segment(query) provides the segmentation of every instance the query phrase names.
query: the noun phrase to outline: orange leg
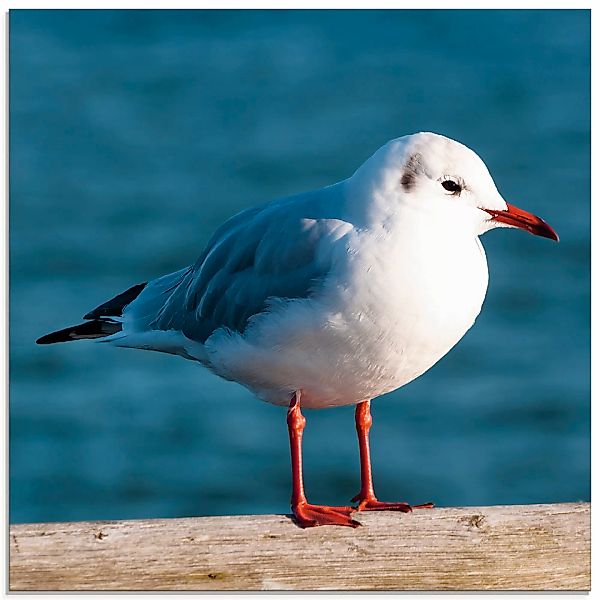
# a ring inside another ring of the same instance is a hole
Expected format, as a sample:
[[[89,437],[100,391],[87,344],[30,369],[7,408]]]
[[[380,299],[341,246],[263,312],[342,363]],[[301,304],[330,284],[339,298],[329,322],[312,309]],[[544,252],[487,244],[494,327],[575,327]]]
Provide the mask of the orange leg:
[[[361,491],[351,500],[359,502],[357,509],[358,511],[367,510],[395,510],[403,512],[411,512],[413,508],[432,508],[434,503],[428,503],[412,506],[403,502],[382,502],[378,500],[375,494],[373,485],[369,441],[369,432],[372,425],[372,419],[370,411],[370,401],[365,401],[357,404],[355,415],[356,426],[358,437],[360,457],[361,481]]]
[[[350,506],[335,507],[309,504],[304,493],[302,465],[302,436],[306,421],[300,410],[300,400],[301,394],[298,390],[293,396],[287,414],[287,420],[290,442],[292,470],[292,486],[291,509],[298,524],[302,527],[310,527],[324,525],[337,525],[357,527],[361,524],[351,519],[350,514],[357,509]]]

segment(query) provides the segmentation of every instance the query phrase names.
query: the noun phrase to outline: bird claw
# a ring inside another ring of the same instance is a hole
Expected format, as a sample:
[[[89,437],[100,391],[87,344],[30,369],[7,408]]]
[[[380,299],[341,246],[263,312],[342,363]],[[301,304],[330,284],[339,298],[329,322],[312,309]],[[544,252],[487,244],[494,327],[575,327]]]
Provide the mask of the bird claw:
[[[407,513],[412,512],[413,509],[429,508],[433,508],[434,504],[430,502],[412,506],[410,504],[403,502],[384,502],[380,501],[374,496],[362,496],[360,493],[350,500],[353,502],[360,502],[356,508],[357,511],[374,511],[389,510]]]
[[[350,506],[333,506],[315,505],[304,502],[291,507],[298,526],[304,528],[325,525],[336,525],[347,526],[355,528],[361,525],[359,522],[352,519],[350,515],[357,510]]]

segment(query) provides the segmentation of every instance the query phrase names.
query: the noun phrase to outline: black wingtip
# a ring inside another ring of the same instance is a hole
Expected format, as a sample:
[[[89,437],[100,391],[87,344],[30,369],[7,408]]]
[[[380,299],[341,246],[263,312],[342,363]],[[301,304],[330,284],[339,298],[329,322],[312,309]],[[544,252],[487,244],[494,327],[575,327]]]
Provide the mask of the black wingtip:
[[[94,320],[75,326],[56,331],[43,336],[36,340],[36,344],[41,345],[58,343],[84,339],[92,339],[104,337],[111,335],[121,330],[121,324],[113,321],[99,320]]]
[[[73,328],[68,328],[63,330],[57,331],[43,336],[36,340],[36,344],[43,345],[69,341],[73,339],[69,335]]]
[[[123,309],[135,299],[147,285],[147,281],[133,286],[124,292],[118,295],[84,315],[83,319],[88,320],[106,317],[122,316]]]

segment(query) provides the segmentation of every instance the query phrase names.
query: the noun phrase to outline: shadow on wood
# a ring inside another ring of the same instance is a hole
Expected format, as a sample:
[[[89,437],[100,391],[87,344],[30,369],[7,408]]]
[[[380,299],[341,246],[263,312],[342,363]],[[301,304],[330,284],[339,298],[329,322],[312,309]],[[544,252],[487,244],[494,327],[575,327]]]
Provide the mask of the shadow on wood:
[[[410,514],[390,513],[359,513],[362,528],[324,527],[302,530],[284,515],[237,516],[128,521],[30,524],[10,526],[10,590],[429,590],[590,590],[590,505],[586,503],[565,504],[447,508],[416,511]]]

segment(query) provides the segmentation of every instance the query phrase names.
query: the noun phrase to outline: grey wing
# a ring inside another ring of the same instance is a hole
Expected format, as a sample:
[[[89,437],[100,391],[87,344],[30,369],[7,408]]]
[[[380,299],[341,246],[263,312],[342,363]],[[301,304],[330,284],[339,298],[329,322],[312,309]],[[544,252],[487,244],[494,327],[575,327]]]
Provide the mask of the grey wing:
[[[353,226],[334,219],[315,219],[289,214],[296,212],[284,203],[278,206],[254,209],[241,213],[224,224],[216,233],[195,265],[168,277],[176,276],[174,280],[165,280],[163,289],[169,289],[168,300],[164,301],[148,329],[182,331],[186,337],[203,343],[217,329],[223,327],[242,333],[250,318],[266,309],[270,299],[278,298],[289,299],[309,297],[319,286],[331,268],[333,258],[327,241],[336,242]]]

